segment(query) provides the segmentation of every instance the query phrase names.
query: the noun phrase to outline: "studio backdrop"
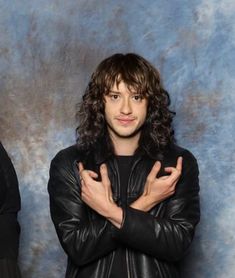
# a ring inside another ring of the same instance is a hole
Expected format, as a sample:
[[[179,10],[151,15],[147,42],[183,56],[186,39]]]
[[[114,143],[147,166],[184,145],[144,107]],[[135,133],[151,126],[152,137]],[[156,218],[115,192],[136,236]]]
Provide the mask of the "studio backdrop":
[[[47,185],[50,161],[59,150],[75,143],[75,129],[77,125],[75,119],[76,105],[79,101],[92,72],[100,61],[108,56],[118,52],[135,52],[144,57],[160,70],[165,86],[171,96],[171,107],[176,113],[174,124],[178,144],[191,150],[197,158],[200,167],[201,221],[197,229],[192,247],[182,265],[184,278],[235,278],[235,272],[235,219],[235,146],[234,142],[235,130],[235,51],[235,0],[169,0],[136,0],[132,1],[116,0],[73,0],[69,1],[57,0],[10,0],[0,0],[0,138],[14,163],[19,180],[22,203],[19,219],[21,226],[21,238],[19,262],[23,278],[64,278],[66,258],[60,245],[50,218]]]

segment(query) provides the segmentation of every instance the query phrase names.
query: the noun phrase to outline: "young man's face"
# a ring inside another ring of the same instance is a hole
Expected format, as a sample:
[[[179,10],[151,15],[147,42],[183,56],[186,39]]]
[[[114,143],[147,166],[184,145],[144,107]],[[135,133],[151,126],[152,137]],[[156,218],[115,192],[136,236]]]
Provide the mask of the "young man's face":
[[[142,97],[134,91],[130,91],[122,80],[117,87],[116,83],[111,89],[108,95],[104,95],[105,105],[105,118],[107,123],[109,134],[110,132],[111,137],[115,136],[115,138],[128,138],[136,136],[139,136],[141,132],[141,128],[145,121],[147,112],[147,99]]]

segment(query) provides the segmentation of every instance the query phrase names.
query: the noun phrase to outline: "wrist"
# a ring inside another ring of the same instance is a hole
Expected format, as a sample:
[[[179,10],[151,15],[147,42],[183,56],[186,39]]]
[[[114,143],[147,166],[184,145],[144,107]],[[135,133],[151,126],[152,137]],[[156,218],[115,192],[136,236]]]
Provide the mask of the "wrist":
[[[122,208],[117,206],[116,203],[112,203],[110,207],[108,209],[105,218],[106,216],[106,219],[112,223],[112,224],[118,228],[120,228],[122,223],[123,217],[123,212]]]
[[[132,208],[146,212],[148,212],[154,205],[155,207],[155,204],[154,199],[153,201],[149,195],[141,195],[137,200],[130,205],[131,208],[132,206]]]

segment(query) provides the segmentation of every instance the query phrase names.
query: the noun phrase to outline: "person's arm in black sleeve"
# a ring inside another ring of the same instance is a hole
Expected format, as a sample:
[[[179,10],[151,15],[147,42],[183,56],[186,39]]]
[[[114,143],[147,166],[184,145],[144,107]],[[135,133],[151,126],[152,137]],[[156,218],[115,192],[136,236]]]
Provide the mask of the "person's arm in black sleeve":
[[[158,217],[151,215],[151,212],[146,212],[129,207],[124,210],[124,217],[121,229],[113,229],[115,238],[123,242],[132,248],[144,253],[160,259],[171,261],[179,260],[185,253],[190,245],[194,235],[195,226],[199,221],[200,216],[199,195],[198,168],[196,160],[190,152],[183,152],[183,169],[182,174],[176,186],[176,190],[174,195],[166,201],[164,214]]]
[[[111,228],[111,224],[104,218],[100,216],[94,219],[90,219],[89,210],[88,206],[81,200],[81,194],[80,185],[76,178],[72,163],[60,152],[52,161],[50,169],[50,176],[48,186],[48,190],[50,198],[50,206],[51,216],[55,226],[59,239],[64,250],[73,262],[80,266],[96,260],[112,251],[117,247],[115,241],[112,237]]]
[[[3,146],[0,141],[0,184],[1,189],[0,190],[1,194],[0,201],[1,199],[0,210],[0,214],[4,214],[6,213],[11,214],[15,214],[15,216],[20,209],[21,205],[21,204],[19,188],[18,181],[14,166],[13,165],[11,160]]]
[[[13,165],[11,160],[3,146],[0,141],[0,258],[9,258],[15,260],[18,258],[19,243],[20,227],[17,218],[17,214],[20,209],[20,202],[21,204],[18,182],[17,176]]]

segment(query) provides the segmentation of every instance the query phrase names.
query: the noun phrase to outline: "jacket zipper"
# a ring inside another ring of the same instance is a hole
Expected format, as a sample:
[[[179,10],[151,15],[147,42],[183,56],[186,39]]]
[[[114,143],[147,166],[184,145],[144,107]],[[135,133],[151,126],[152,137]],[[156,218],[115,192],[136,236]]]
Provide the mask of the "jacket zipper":
[[[108,272],[107,270],[107,278],[109,278],[111,270],[112,267],[110,267],[114,264],[113,263],[115,252],[115,251],[112,252],[112,256],[110,260]]]
[[[121,193],[120,189],[120,185],[121,187],[120,182],[120,176],[118,167],[116,159],[114,159],[114,165],[115,171],[117,178],[118,187],[117,188],[117,199],[120,200],[120,191]]]
[[[129,266],[129,253],[127,249],[126,250],[126,259],[127,273],[128,278],[132,278],[131,277]]]
[[[127,189],[127,199],[125,200],[128,200],[129,194],[130,193],[129,189],[130,183],[134,170],[134,169],[139,162],[140,160],[140,158],[135,161],[133,166],[132,167],[130,175],[128,180]],[[129,261],[129,253],[127,248],[126,251],[126,258],[127,274],[128,278],[131,278],[130,266]]]

